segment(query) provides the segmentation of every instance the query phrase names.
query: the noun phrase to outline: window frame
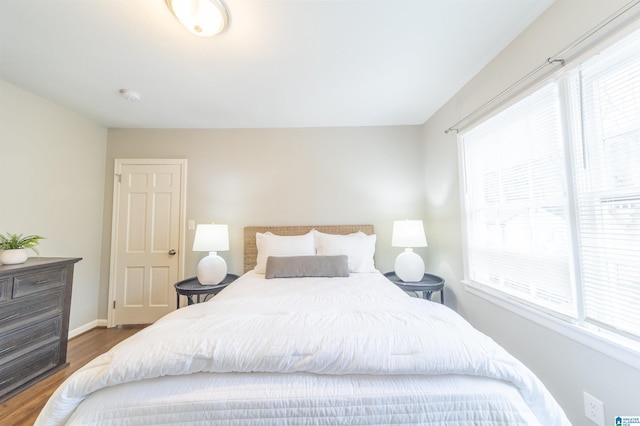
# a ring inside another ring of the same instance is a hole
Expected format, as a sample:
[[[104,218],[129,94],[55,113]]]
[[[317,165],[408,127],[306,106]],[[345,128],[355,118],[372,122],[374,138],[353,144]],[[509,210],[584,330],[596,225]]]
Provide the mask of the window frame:
[[[574,285],[576,294],[576,318],[542,307],[470,279],[468,244],[469,239],[465,203],[466,181],[463,139],[468,129],[459,133],[457,138],[460,182],[461,223],[464,279],[462,281],[467,292],[569,338],[627,364],[640,369],[640,341],[625,338],[623,334],[611,332],[604,327],[598,327],[586,321],[582,294],[583,290],[579,277],[578,230],[575,201],[576,184],[572,171],[574,167],[569,137],[567,137],[564,146],[566,179],[568,184],[570,241],[572,253],[572,271],[576,277]],[[640,22],[637,22],[571,61],[571,64],[524,89],[510,100],[473,123],[470,129],[500,113],[553,80],[558,80],[562,111],[564,115],[564,132],[568,135],[569,120],[566,103],[568,80],[564,79],[565,74],[570,73],[588,60],[632,33],[640,30]]]

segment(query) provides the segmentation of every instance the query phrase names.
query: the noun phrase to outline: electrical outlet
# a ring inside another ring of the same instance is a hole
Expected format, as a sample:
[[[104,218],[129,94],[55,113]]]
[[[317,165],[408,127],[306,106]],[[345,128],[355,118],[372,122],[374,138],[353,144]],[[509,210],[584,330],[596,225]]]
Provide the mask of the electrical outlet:
[[[196,229],[195,222],[194,220],[188,220],[188,229],[190,230],[194,230]]]
[[[585,391],[584,393],[583,391],[584,399],[585,416],[597,425],[600,426],[605,426],[604,405],[603,403]]]

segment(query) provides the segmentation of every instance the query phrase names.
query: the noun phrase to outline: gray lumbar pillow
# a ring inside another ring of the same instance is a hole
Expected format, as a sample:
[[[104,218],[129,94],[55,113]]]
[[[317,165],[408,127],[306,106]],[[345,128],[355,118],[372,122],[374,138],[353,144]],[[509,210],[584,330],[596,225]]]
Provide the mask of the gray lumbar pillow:
[[[267,258],[265,278],[315,277],[349,277],[348,257],[345,255],[336,255],[334,256],[270,256]]]

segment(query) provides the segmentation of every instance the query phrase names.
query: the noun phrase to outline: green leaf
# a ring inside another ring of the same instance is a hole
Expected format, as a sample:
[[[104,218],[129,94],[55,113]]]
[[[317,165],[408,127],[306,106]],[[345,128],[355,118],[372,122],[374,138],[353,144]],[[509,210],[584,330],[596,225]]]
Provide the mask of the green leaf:
[[[0,234],[0,249],[4,250],[23,249],[28,249],[34,251],[38,256],[39,253],[36,247],[39,243],[41,239],[44,239],[44,237],[37,235],[30,235],[23,238],[23,234],[16,234],[7,232],[6,234]]]

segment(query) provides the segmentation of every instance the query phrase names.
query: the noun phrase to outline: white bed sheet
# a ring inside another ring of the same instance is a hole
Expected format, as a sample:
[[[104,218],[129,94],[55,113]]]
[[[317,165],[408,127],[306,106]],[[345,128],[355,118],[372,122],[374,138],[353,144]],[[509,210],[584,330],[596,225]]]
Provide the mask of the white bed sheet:
[[[444,306],[408,296],[379,274],[353,274],[348,278],[266,279],[250,271],[210,301],[173,312],[76,372],[52,397],[38,419],[37,425],[117,423],[138,424],[259,423],[318,424],[327,423],[375,424],[382,423],[567,425],[567,418],[537,377],[490,339],[475,330],[458,315]]]
[[[373,376],[367,375],[333,376],[298,373],[287,374],[253,373],[218,374],[213,379],[209,373],[198,373],[190,376],[165,377],[146,382],[135,382],[105,389],[90,396],[80,405],[67,424],[72,425],[91,425],[120,424],[139,425],[178,424],[182,425],[205,424],[267,425],[272,424],[310,425],[315,424],[342,424],[365,425],[386,424],[528,426],[539,424],[535,416],[525,404],[516,388],[505,383],[481,377],[446,376]]]

